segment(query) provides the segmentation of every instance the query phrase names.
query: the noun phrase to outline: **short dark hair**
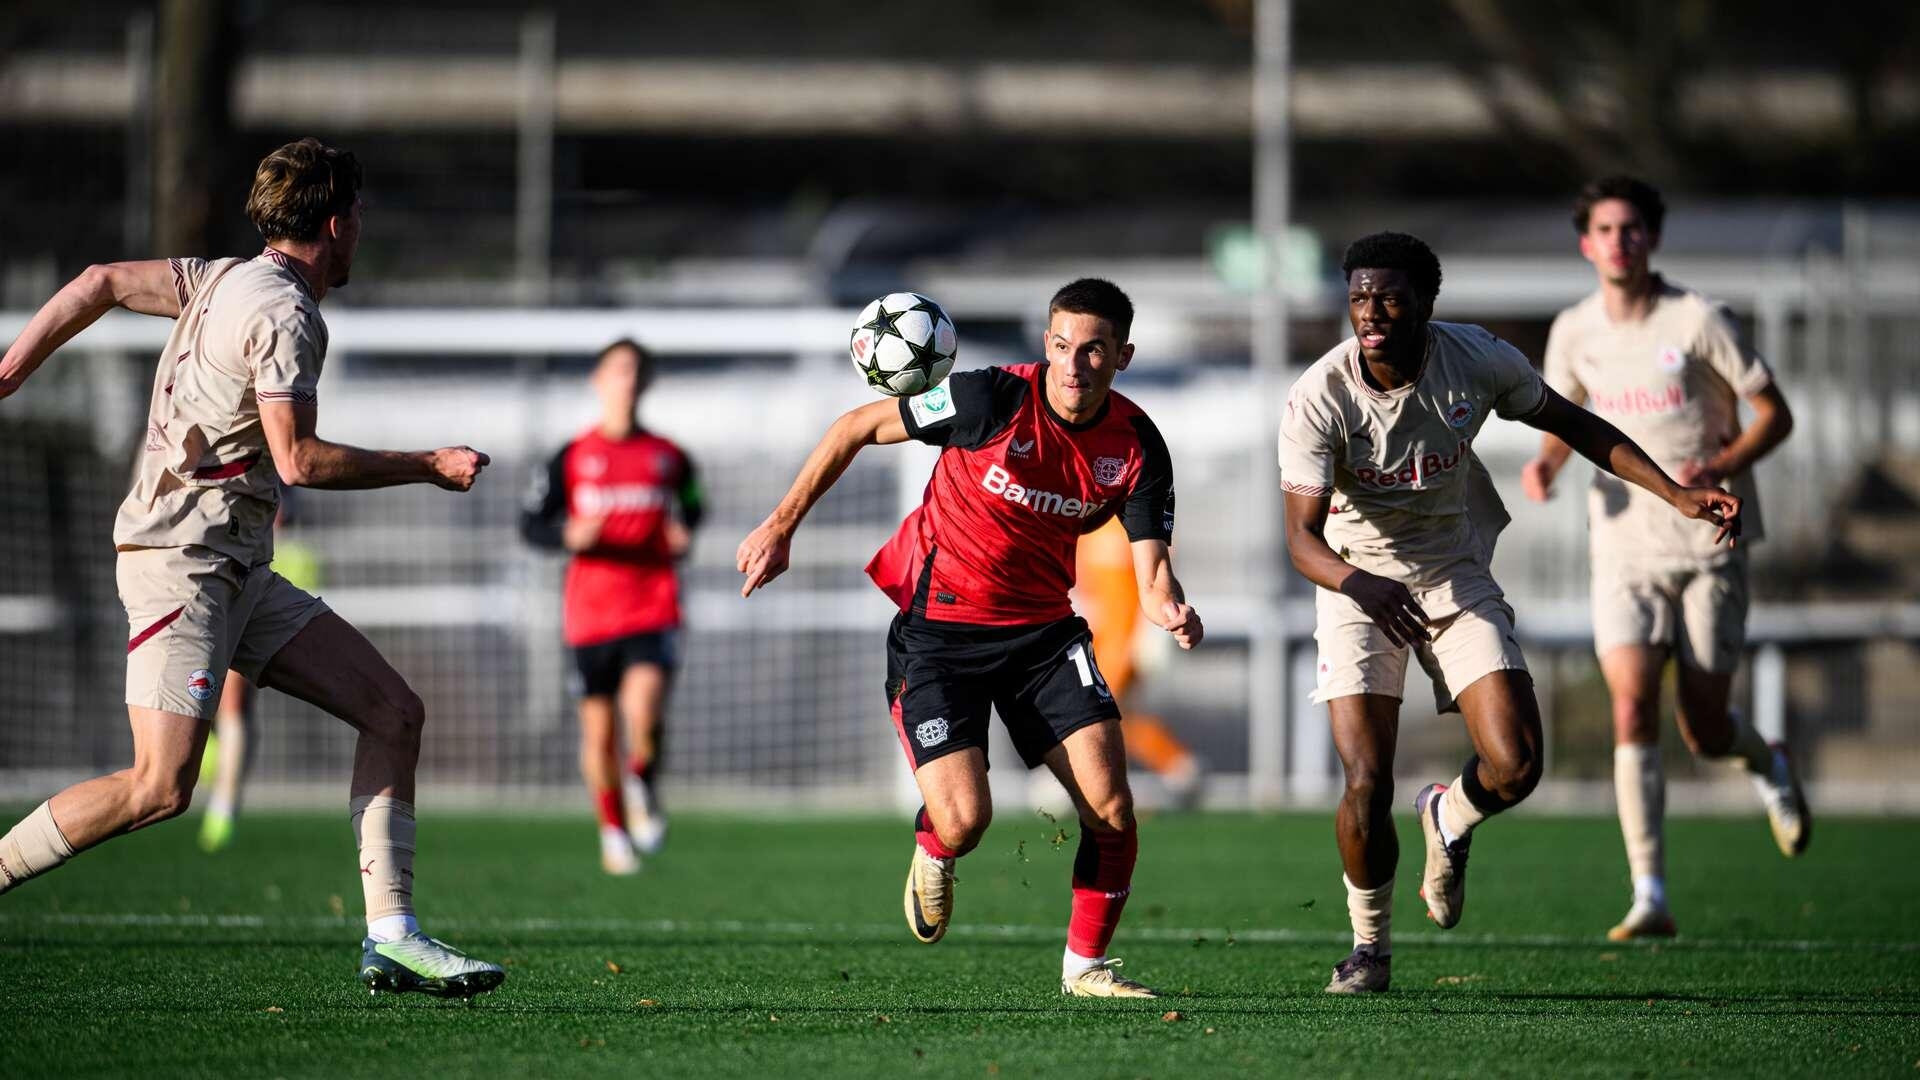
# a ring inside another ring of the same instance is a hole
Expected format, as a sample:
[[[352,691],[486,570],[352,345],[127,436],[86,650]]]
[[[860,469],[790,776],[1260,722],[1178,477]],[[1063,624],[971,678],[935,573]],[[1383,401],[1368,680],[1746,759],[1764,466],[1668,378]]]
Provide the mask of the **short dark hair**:
[[[596,354],[594,365],[597,368],[604,363],[609,355],[619,349],[630,349],[634,351],[638,359],[636,375],[642,386],[650,381],[655,365],[655,358],[647,348],[631,337],[623,337],[606,345]]]
[[[1633,205],[1650,233],[1659,234],[1662,229],[1666,207],[1659,191],[1649,183],[1635,177],[1626,175],[1613,175],[1592,180],[1581,189],[1574,203],[1572,220],[1577,233],[1583,237],[1588,228],[1591,211],[1598,202],[1610,199],[1621,199]]]
[[[1110,281],[1098,278],[1081,278],[1068,283],[1055,292],[1049,304],[1049,321],[1055,313],[1063,311],[1092,316],[1106,320],[1114,327],[1120,342],[1124,344],[1128,341],[1134,312],[1132,303],[1126,294]]]
[[[1343,276],[1349,280],[1353,271],[1360,268],[1397,269],[1407,273],[1418,296],[1430,302],[1437,298],[1442,280],[1442,270],[1438,258],[1424,241],[1409,234],[1388,231],[1370,234],[1355,240],[1346,250],[1342,264]]]
[[[265,240],[311,241],[317,238],[329,218],[350,212],[363,182],[362,169],[352,153],[328,146],[309,136],[281,146],[266,156],[257,168],[246,207],[247,214]]]

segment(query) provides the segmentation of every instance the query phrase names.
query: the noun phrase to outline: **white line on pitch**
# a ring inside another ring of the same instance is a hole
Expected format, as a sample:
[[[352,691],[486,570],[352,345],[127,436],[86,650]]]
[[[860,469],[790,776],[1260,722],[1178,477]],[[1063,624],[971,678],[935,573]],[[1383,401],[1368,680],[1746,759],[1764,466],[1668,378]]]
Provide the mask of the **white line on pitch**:
[[[897,937],[900,929],[892,924],[777,921],[514,917],[430,919],[434,928],[470,932],[655,934],[688,936],[697,934],[868,937]],[[307,928],[358,930],[360,919],[341,916],[274,916],[215,914],[118,913],[55,913],[39,915],[0,914],[0,924],[235,929]],[[1351,942],[1347,931],[1313,931],[1278,928],[1182,927],[1122,927],[1121,938],[1148,941],[1337,945]],[[1815,952],[1866,950],[1920,953],[1920,941],[1681,938],[1655,943],[1629,943],[1627,947],[1654,947],[1707,951],[1762,951]],[[1448,934],[1422,932],[1396,935],[1402,943],[1460,947],[1575,948],[1617,949],[1623,946],[1595,937],[1560,935]],[[1026,941],[1051,941],[1064,935],[1060,927],[1006,924],[954,924],[948,930],[953,936]]]

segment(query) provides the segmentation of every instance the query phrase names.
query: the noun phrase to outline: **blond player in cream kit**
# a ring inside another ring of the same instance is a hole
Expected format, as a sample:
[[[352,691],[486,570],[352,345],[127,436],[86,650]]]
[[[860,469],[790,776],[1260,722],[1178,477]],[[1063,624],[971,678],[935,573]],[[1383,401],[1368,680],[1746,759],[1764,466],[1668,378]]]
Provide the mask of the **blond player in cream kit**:
[[[329,336],[317,306],[329,290],[346,285],[361,231],[360,168],[352,155],[304,138],[269,153],[257,169],[246,210],[268,245],[257,258],[151,260],[92,266],[44,305],[0,360],[0,399],[12,394],[58,348],[114,307],[176,320],[157,367],[144,443],[114,528],[119,593],[129,616],[126,695],[135,758],[131,767],[60,791],[0,838],[0,893],[48,872],[90,846],[182,814],[189,802],[219,692],[228,671],[318,706],[359,729],[349,801],[368,924],[358,973],[369,988],[467,998],[500,985],[505,973],[421,933],[413,911],[414,787],[424,709],[419,698],[358,630],[270,569],[279,481],[296,486],[344,489],[427,483],[458,492],[469,490],[489,458],[466,446],[418,452],[370,451],[327,441],[316,434],[319,378]]]
[[[1462,918],[1469,842],[1477,824],[1525,799],[1542,776],[1541,723],[1530,677],[1514,634],[1514,615],[1488,568],[1495,538],[1508,519],[1471,442],[1493,414],[1553,433],[1604,469],[1650,491],[1712,540],[1737,533],[1740,499],[1722,491],[1679,486],[1616,428],[1551,391],[1520,352],[1478,326],[1431,321],[1442,268],[1427,244],[1403,233],[1376,233],[1354,242],[1342,261],[1353,334],[1308,369],[1290,389],[1280,427],[1279,454],[1289,550],[1294,566],[1316,585],[1318,683],[1313,699],[1327,704],[1346,785],[1335,822],[1355,943],[1325,989],[1334,993],[1383,992],[1390,984],[1390,913],[1398,846],[1390,813],[1398,714],[1410,652],[1432,679],[1441,711],[1461,711],[1474,751],[1454,781],[1422,787],[1414,803],[1427,842],[1421,894],[1436,925],[1450,929]]]
[[[1690,749],[1703,758],[1726,761],[1751,775],[1783,855],[1798,856],[1811,838],[1811,815],[1784,747],[1768,745],[1729,703],[1732,680],[1744,646],[1748,596],[1746,545],[1763,535],[1750,467],[1787,437],[1792,415],[1765,362],[1744,344],[1726,310],[1649,270],[1649,258],[1659,242],[1665,208],[1658,191],[1638,179],[1621,176],[1592,181],[1576,199],[1574,221],[1582,253],[1597,269],[1599,289],[1555,318],[1547,344],[1545,375],[1553,388],[1626,432],[1683,483],[1727,487],[1744,500],[1742,546],[1723,549],[1642,493],[1605,474],[1596,475],[1588,498],[1595,647],[1612,700],[1617,804],[1634,887],[1630,910],[1608,937],[1672,936],[1677,930],[1665,896],[1664,787],[1659,748],[1660,681],[1669,657],[1677,662],[1677,723]],[[1546,501],[1570,448],[1547,433],[1538,456],[1522,470],[1523,489],[1530,499]],[[1742,430],[1738,407],[1743,399],[1753,408],[1755,424]]]

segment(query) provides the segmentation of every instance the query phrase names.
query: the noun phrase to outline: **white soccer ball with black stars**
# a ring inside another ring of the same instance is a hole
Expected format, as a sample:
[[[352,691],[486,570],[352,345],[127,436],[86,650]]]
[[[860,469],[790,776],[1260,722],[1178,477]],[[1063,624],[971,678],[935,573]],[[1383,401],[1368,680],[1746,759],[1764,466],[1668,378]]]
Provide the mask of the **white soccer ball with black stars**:
[[[938,385],[948,376],[957,355],[957,332],[953,323],[937,302],[914,292],[894,292],[870,302],[858,316],[849,341],[849,356],[870,387],[884,394],[897,397],[918,395]]]

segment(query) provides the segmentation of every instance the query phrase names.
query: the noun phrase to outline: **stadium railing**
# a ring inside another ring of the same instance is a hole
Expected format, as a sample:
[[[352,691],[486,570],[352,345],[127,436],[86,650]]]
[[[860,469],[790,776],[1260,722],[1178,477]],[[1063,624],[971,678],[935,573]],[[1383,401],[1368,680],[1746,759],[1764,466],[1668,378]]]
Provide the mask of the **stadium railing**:
[[[852,313],[838,309],[452,310],[344,308],[328,312],[334,350],[323,385],[323,432],[350,443],[419,446],[467,441],[495,454],[495,469],[470,496],[424,491],[316,494],[289,533],[321,553],[328,602],[364,628],[421,690],[431,714],[424,783],[471,802],[572,805],[573,749],[558,624],[558,560],[525,550],[512,527],[525,480],[593,411],[578,361],[611,339],[634,334],[670,360],[643,413],[649,424],[685,443],[703,467],[715,509],[688,567],[689,649],[675,701],[669,782],[681,801],[733,806],[874,806],[894,803],[902,774],[881,704],[879,634],[889,610],[858,569],[920,493],[931,457],[921,448],[866,454],[802,530],[790,578],[743,604],[731,566],[732,547],[772,504],[831,416],[865,398],[837,353]],[[0,562],[0,791],[22,796],[125,760],[126,736],[118,718],[119,624],[106,537],[166,322],[113,314],[68,348],[7,411],[43,424],[0,429]],[[1281,552],[1250,549],[1246,493],[1258,482],[1247,447],[1254,421],[1240,373],[1217,364],[1150,376],[1129,385],[1169,437],[1180,473],[1180,568],[1215,637],[1210,648],[1147,668],[1144,699],[1179,722],[1213,770],[1208,801],[1229,806],[1323,801],[1334,778],[1323,719],[1296,688],[1311,684],[1311,615],[1298,585],[1278,610],[1255,612],[1244,601],[1258,575],[1290,573]],[[1916,424],[1920,402],[1893,325],[1847,329],[1853,314],[1804,272],[1772,283],[1758,320],[1802,420],[1799,432],[1760,472],[1772,539],[1756,553],[1762,572],[1806,559],[1827,542],[1835,479]],[[1533,434],[1514,425],[1491,425],[1480,446],[1517,519],[1502,542],[1499,567],[1537,663],[1543,696],[1569,716],[1591,714],[1595,679],[1567,667],[1586,645],[1584,504],[1574,472],[1549,508],[1521,504],[1512,481]],[[1758,603],[1750,686],[1740,690],[1762,728],[1815,741],[1874,728],[1901,761],[1920,749],[1920,729],[1831,706],[1787,710],[1790,661],[1808,649],[1920,638],[1920,614],[1908,599],[1852,604]],[[337,798],[351,744],[348,730],[269,694],[263,704],[259,774],[264,798]],[[1920,807],[1920,793],[1854,755],[1828,786],[1859,805]],[[1406,769],[1453,766],[1465,744],[1456,724],[1405,735]],[[1814,377],[1812,367],[1858,334],[1889,344],[1886,363]],[[1556,722],[1565,751],[1549,759],[1557,787],[1578,792],[1583,751]],[[1219,312],[1174,304],[1155,314],[1163,341]],[[1254,671],[1249,644],[1263,634],[1292,658],[1288,671]],[[1250,724],[1248,702],[1271,693],[1288,701],[1280,726]],[[1880,435],[1865,439],[1853,406],[1871,400]],[[11,339],[29,313],[0,313],[0,339]],[[1469,307],[1498,291],[1483,283],[1459,288]],[[974,347],[969,363],[1025,360]],[[728,357],[733,363],[675,365],[673,356]],[[1551,309],[1545,298],[1520,302],[1516,318]],[[1419,692],[1409,693],[1408,728],[1420,725]]]

